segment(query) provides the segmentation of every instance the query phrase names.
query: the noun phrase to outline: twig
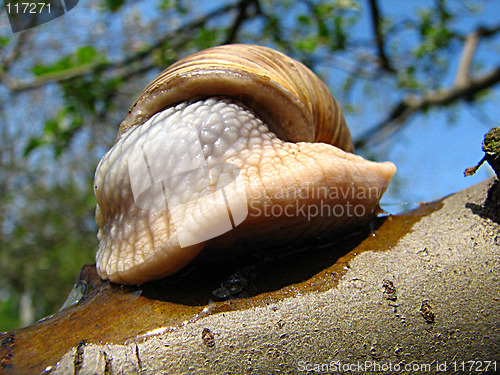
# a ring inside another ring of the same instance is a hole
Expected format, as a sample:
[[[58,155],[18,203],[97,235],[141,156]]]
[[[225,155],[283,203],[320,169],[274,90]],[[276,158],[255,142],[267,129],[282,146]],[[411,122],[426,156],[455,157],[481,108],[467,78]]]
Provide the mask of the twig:
[[[472,63],[480,38],[480,34],[477,30],[467,35],[464,43],[464,47],[460,59],[454,84],[458,86],[466,85],[470,79],[469,75],[470,71],[470,67]]]
[[[479,27],[474,31],[468,34],[465,38],[463,50],[460,59],[454,84],[458,86],[467,84],[470,78],[470,68],[478,45],[481,38],[489,37],[494,35],[500,31],[500,25],[492,28]]]
[[[8,54],[0,57],[3,62],[4,69],[7,70],[11,63],[21,54],[22,50],[26,45],[33,35],[33,29],[27,30],[17,35],[20,35],[16,39],[15,44]]]
[[[372,20],[373,30],[375,37],[378,53],[378,58],[380,66],[382,69],[390,73],[396,73],[396,72],[385,52],[385,42],[384,37],[382,32],[381,21],[382,17],[381,17],[378,5],[376,0],[368,0],[369,4],[371,8],[371,16]]]
[[[224,43],[225,44],[233,43],[235,40],[238,32],[245,20],[251,18],[248,13],[249,5],[253,5],[255,9],[255,15],[260,14],[260,5],[258,0],[241,0],[238,5],[239,10],[236,18],[232,26]]]
[[[408,96],[395,105],[389,116],[371,129],[366,132],[357,139],[354,147],[361,148],[376,140],[380,140],[383,136],[385,137],[396,130],[412,115],[421,110],[431,107],[449,105],[461,99],[469,100],[482,91],[495,85],[500,82],[500,65],[489,72],[475,79],[470,79],[466,85],[454,86],[449,89],[436,92],[429,92],[420,97]]]

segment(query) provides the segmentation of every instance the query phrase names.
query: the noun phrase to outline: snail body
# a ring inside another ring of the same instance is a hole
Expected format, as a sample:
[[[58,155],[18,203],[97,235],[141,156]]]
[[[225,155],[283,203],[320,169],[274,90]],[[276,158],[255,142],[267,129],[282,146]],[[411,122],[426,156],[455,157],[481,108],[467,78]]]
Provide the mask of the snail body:
[[[208,49],[184,58],[167,69],[145,88],[122,123],[113,147],[102,159],[96,171],[94,189],[98,204],[96,211],[100,243],[96,258],[99,275],[114,282],[137,284],[171,275],[184,267],[204,248],[229,250],[239,243],[282,242],[323,233],[340,232],[367,223],[395,171],[393,163],[373,163],[353,154],[351,137],[338,104],[321,81],[304,65],[272,49],[247,45],[228,45]]]

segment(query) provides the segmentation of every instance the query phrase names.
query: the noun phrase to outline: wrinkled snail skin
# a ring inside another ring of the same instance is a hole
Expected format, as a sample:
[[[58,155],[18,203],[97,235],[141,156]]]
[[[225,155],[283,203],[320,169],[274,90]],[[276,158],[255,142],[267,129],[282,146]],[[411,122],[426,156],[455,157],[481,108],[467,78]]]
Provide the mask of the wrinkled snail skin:
[[[338,105],[321,81],[302,64],[270,48],[242,45],[227,45],[206,50],[182,59],[159,75],[141,94],[122,123],[113,147],[102,159],[96,170],[94,189],[97,200],[96,219],[99,226],[99,247],[96,257],[98,273],[104,279],[119,283],[138,284],[177,273],[206,247],[210,256],[217,256],[217,248],[229,254],[240,244],[287,242],[320,234],[347,231],[368,222],[396,169],[391,162],[375,163],[353,154],[350,134]],[[136,194],[153,189],[157,194]],[[148,174],[138,173],[143,168]]]

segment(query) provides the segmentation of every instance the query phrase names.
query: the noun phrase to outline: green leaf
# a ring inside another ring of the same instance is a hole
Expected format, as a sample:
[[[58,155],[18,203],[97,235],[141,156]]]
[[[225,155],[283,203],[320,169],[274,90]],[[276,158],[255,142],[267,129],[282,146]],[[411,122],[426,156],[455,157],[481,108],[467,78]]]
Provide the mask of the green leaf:
[[[28,143],[24,150],[23,156],[26,157],[33,151],[43,145],[44,143],[41,139],[34,137],[32,137],[28,142]]]
[[[9,296],[8,298],[0,300],[0,331],[6,331],[18,326],[20,324],[19,321],[18,307],[17,304],[12,296]]]
[[[0,37],[0,47],[6,47],[10,41],[10,38],[6,37]]]
[[[345,49],[347,41],[347,36],[345,32],[345,28],[343,22],[343,18],[339,16],[338,16],[334,18],[334,26],[335,24],[334,33],[334,43],[332,46],[333,50],[341,50]]]
[[[158,6],[159,9],[162,10],[167,10],[171,8],[172,6],[172,1],[170,0],[161,0]]]
[[[308,38],[303,38],[303,39],[296,42],[295,45],[299,50],[305,53],[311,53],[315,51],[317,49],[318,45],[318,38],[316,37],[306,37]]]
[[[35,76],[41,76],[50,73],[61,71],[68,69],[72,66],[71,59],[70,57],[66,57],[59,60],[59,61],[54,64],[50,65],[46,65],[36,64],[33,66],[32,71]]]
[[[216,29],[210,29],[203,27],[199,29],[199,32],[194,41],[196,45],[199,49],[203,49],[211,47],[216,44],[216,42],[218,38],[218,30]]]
[[[97,60],[99,60],[100,57],[98,51],[97,51],[91,46],[83,46],[76,51],[75,55],[76,59],[76,63],[77,65],[81,65],[93,62]]]
[[[419,88],[421,83],[417,80],[416,75],[416,70],[415,66],[408,66],[405,70],[400,72],[398,75],[398,87],[400,88],[404,88],[414,90]]]
[[[52,73],[59,72],[72,68],[92,63],[104,63],[106,59],[105,55],[96,50],[91,46],[82,46],[69,56],[64,57],[57,61],[56,63],[48,65],[36,64],[33,66],[32,71],[35,76],[41,76]]]
[[[113,12],[117,11],[118,10],[122,7],[125,2],[124,0],[105,0],[105,5],[107,9]]]
[[[306,26],[310,26],[312,23],[312,21],[310,17],[306,15],[302,14],[300,14],[297,18],[298,23]]]
[[[61,110],[54,119],[47,120],[44,125],[44,130],[42,136],[33,137],[29,140],[24,152],[25,158],[33,151],[43,146],[48,146],[52,147],[56,156],[60,156],[64,150],[68,147],[74,135],[83,125],[83,118],[73,107],[69,106]]]
[[[55,120],[49,120],[45,122],[44,131],[45,134],[55,134],[57,131],[59,127],[59,125],[57,121]]]

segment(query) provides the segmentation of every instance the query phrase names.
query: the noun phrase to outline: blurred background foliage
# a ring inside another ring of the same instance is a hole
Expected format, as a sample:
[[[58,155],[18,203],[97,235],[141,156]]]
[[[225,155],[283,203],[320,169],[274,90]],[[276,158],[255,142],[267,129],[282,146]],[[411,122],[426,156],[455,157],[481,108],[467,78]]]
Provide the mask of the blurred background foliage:
[[[499,45],[500,22],[490,22],[493,1],[463,1],[437,0],[403,6],[400,1],[354,0],[220,0],[211,2],[190,0],[83,0],[66,15],[41,26],[14,34],[10,30],[5,10],[0,13],[0,331],[16,329],[56,311],[64,301],[82,265],[93,262],[97,245],[92,178],[98,161],[113,142],[119,124],[132,102],[146,84],[163,69],[185,55],[215,45],[239,42],[271,46],[302,61],[320,75],[330,87],[356,125],[353,132],[359,152],[374,159],[387,159],[391,145],[412,117],[433,111],[446,114],[448,120],[456,120],[458,105],[472,106],[490,123],[485,106],[498,98],[497,85],[500,80]],[[403,200],[413,199],[403,178],[395,181],[392,195]]]

